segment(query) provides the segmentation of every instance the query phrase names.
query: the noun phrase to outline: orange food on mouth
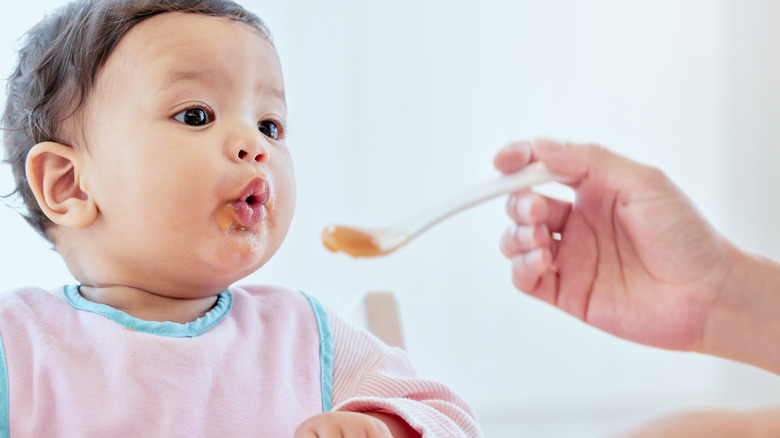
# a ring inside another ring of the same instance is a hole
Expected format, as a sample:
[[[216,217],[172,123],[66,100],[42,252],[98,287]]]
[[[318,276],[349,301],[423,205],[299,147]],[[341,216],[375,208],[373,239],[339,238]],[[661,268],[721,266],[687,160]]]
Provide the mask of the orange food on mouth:
[[[233,204],[228,204],[221,207],[217,212],[217,223],[220,230],[227,237],[229,245],[235,250],[244,253],[251,253],[256,252],[262,247],[262,234],[261,229],[256,227],[248,228],[236,221],[236,211]]]
[[[223,233],[226,233],[234,222],[233,215],[232,216],[233,208],[229,205],[223,205],[217,212],[217,222],[220,229]]]

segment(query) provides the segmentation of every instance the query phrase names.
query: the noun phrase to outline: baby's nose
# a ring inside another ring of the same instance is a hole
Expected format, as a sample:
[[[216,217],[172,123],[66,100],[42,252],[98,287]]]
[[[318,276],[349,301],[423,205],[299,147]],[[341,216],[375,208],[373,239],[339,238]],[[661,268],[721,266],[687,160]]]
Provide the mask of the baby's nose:
[[[253,133],[244,135],[235,143],[234,152],[235,156],[239,161],[253,163],[261,163],[267,161],[268,157],[268,151],[266,143],[262,135],[256,129]]]
[[[250,148],[243,148],[238,151],[238,156],[239,160],[246,160],[250,161],[261,162],[265,160],[266,153],[262,152],[255,153],[253,152],[249,152],[245,150]]]

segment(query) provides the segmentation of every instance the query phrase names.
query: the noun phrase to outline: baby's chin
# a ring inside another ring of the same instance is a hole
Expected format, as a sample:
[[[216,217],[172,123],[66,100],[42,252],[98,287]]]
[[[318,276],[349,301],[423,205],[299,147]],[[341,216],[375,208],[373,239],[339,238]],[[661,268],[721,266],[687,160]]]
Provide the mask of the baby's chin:
[[[247,235],[247,233],[237,230],[232,237],[228,232],[228,241],[227,250],[222,255],[215,258],[212,268],[217,271],[215,274],[220,277],[224,276],[230,279],[230,283],[237,281],[253,273],[264,266],[277,251],[280,245],[271,243],[253,234]]]
[[[218,221],[220,237],[220,248],[214,257],[213,261],[219,268],[223,272],[231,274],[235,281],[248,276],[259,269],[275,255],[285,239],[290,224],[289,220],[280,221],[272,214],[266,214],[264,209],[263,220],[249,227],[233,219],[232,215],[221,215]]]

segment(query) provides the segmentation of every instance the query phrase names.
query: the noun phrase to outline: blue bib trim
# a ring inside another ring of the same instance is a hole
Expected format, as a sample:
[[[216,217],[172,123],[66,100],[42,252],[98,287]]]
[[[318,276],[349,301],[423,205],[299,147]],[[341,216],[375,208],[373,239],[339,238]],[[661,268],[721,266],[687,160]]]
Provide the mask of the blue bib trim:
[[[312,306],[318,325],[320,336],[320,355],[321,377],[321,388],[323,412],[329,412],[332,408],[332,391],[333,369],[333,337],[329,318],[324,308],[317,299],[302,292],[309,301]]]
[[[166,337],[193,337],[201,334],[218,324],[231,310],[233,301],[232,293],[228,290],[224,291],[218,295],[217,304],[203,316],[191,322],[185,323],[150,321],[143,320],[132,316],[124,312],[103,304],[93,302],[86,299],[79,293],[79,285],[69,285],[64,287],[64,294],[69,304],[77,309],[98,314],[103,316],[130,330]]]
[[[8,377],[6,361],[4,353],[4,349],[2,344],[2,340],[0,338],[0,438],[6,438],[10,437],[10,433],[9,424],[10,420],[9,413],[9,396]]]

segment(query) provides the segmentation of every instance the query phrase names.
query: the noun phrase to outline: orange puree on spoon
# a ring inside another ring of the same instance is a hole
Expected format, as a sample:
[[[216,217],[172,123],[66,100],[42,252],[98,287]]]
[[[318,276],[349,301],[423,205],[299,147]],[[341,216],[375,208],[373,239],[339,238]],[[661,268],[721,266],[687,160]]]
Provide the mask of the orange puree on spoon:
[[[535,162],[515,173],[501,176],[483,183],[395,225],[384,228],[356,228],[339,225],[332,225],[324,229],[322,235],[322,243],[331,251],[336,252],[340,251],[355,257],[368,257],[385,255],[401,247],[413,238],[446,218],[470,207],[499,195],[529,188],[535,185],[549,182],[572,183],[568,178],[549,172],[542,162]]]
[[[368,257],[384,255],[392,251],[398,246],[404,243],[408,238],[401,238],[395,246],[389,247],[383,244],[382,236],[378,235],[379,231],[375,231],[363,230],[340,225],[332,225],[323,230],[322,241],[325,247],[333,252],[337,252],[341,251],[354,257]]]

